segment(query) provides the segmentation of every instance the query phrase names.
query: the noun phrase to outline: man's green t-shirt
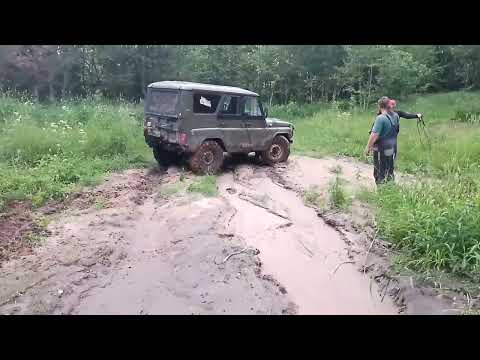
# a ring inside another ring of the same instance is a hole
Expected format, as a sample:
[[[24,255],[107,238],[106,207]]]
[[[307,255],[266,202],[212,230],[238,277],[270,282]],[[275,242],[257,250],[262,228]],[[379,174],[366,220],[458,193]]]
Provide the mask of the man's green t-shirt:
[[[383,138],[391,132],[393,122],[397,120],[391,117],[393,116],[390,116],[391,120],[388,119],[386,115],[382,114],[381,114],[376,117],[372,130],[372,132],[379,134],[379,138]]]

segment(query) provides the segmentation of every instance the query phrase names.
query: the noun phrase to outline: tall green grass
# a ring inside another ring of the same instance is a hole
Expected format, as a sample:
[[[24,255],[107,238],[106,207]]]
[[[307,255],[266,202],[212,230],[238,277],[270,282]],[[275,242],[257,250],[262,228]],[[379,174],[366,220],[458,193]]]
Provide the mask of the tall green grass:
[[[384,237],[393,241],[397,248],[404,251],[407,256],[403,264],[412,269],[426,271],[431,269],[438,270],[443,270],[460,275],[465,275],[480,279],[480,194],[477,186],[462,177],[441,182],[442,183],[419,182],[409,186],[396,186],[386,185],[381,187],[374,201],[378,205],[377,218],[379,229]]]
[[[106,103],[95,99],[75,100],[53,105],[44,105],[0,95],[0,209],[11,199],[31,199],[36,206],[50,199],[61,199],[79,185],[88,184],[94,181],[106,172],[144,164],[150,158],[150,154],[144,142],[141,125],[142,111],[141,107],[123,103]]]

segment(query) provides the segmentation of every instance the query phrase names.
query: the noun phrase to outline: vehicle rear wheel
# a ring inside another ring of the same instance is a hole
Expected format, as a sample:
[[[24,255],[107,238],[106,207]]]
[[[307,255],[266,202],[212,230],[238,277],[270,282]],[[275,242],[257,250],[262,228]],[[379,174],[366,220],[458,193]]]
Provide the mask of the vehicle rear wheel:
[[[153,147],[153,154],[155,159],[161,167],[168,167],[173,164],[177,162],[179,159],[179,155],[173,152],[164,150],[159,147]]]
[[[189,165],[192,171],[196,173],[205,174],[213,174],[217,173],[220,169],[223,163],[224,158],[223,155],[223,149],[217,142],[212,140],[209,140],[202,143],[196,152],[192,154],[189,160]]]
[[[275,137],[270,145],[267,150],[266,150],[261,153],[261,157],[264,162],[269,165],[273,165],[281,162],[285,162],[288,158],[290,153],[290,144],[287,138],[280,135]]]

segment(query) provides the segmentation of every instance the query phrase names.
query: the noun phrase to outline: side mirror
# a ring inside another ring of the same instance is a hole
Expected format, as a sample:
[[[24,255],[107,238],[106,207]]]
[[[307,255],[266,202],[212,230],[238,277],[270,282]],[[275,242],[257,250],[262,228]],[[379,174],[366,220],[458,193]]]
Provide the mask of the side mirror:
[[[265,117],[266,119],[268,116],[268,108],[266,108],[264,109]]]

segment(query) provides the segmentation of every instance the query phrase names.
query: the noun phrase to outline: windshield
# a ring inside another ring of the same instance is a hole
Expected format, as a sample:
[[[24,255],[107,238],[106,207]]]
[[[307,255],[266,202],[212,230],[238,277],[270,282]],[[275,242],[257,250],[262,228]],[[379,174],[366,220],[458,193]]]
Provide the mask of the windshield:
[[[150,90],[148,94],[148,100],[146,104],[146,112],[151,113],[163,115],[176,115],[177,105],[179,97],[179,92],[175,91]]]

